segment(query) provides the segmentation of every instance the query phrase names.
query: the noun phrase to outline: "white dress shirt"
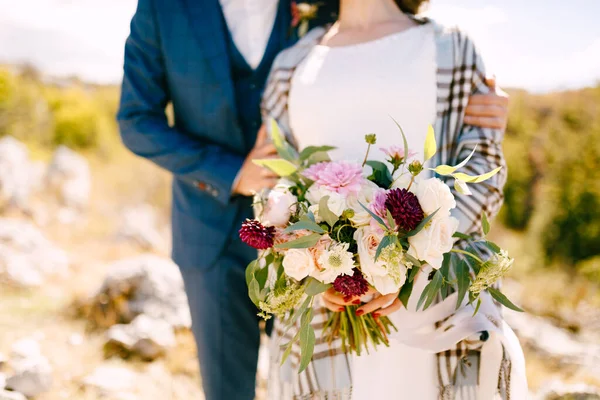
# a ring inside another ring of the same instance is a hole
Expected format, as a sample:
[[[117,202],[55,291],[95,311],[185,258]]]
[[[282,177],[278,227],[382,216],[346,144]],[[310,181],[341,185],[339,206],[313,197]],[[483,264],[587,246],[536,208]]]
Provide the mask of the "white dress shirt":
[[[220,2],[227,25],[236,46],[250,67],[254,69],[258,67],[262,59],[270,37],[276,16],[278,5],[278,0],[220,0]]]

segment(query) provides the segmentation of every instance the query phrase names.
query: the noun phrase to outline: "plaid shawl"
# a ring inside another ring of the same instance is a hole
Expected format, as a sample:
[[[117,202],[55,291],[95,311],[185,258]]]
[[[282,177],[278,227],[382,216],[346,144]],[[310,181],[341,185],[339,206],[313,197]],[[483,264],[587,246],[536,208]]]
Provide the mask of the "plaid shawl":
[[[431,23],[434,27],[437,52],[437,118],[434,125],[438,147],[435,163],[454,165],[468,156],[476,145],[477,149],[465,171],[472,174],[482,174],[500,166],[504,167],[499,174],[484,183],[471,186],[473,196],[455,195],[457,203],[454,215],[461,221],[461,232],[478,234],[481,230],[481,213],[486,212],[489,217],[495,216],[501,207],[503,199],[502,189],[506,179],[506,167],[502,152],[503,131],[470,126],[462,122],[470,94],[490,92],[484,81],[485,73],[484,64],[473,42],[457,28],[445,28],[428,19],[418,19],[419,24]],[[299,348],[294,348],[286,363],[280,368],[281,344],[287,343],[294,335],[293,329],[286,333],[280,323],[275,324],[273,355],[269,399],[345,399],[351,397],[352,387],[351,358],[342,351],[340,342],[327,343],[319,336],[328,317],[327,310],[318,304],[314,311],[313,327],[317,338],[313,360],[303,373],[298,374]],[[440,399],[477,399],[480,384],[481,358],[483,345],[479,333],[460,340],[454,347],[437,354],[437,371]],[[327,31],[323,28],[316,28],[303,37],[295,46],[281,53],[275,61],[263,97],[262,109],[264,118],[275,118],[291,142],[295,143],[288,119],[288,96],[295,69]],[[496,392],[496,398],[506,400],[510,398],[511,360],[500,344],[493,363],[493,372],[485,371],[486,376],[493,375],[492,390]],[[503,322],[495,304],[486,316],[484,306],[479,312],[500,329]],[[442,320],[434,323],[438,330],[449,329]],[[492,400],[493,394],[484,400]],[[452,182],[448,183],[454,192]]]

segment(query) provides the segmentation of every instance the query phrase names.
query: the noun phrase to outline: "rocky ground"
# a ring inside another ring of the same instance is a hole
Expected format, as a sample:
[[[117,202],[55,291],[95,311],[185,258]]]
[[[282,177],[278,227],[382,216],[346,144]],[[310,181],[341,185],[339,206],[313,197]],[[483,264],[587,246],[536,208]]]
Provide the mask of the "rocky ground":
[[[182,282],[177,268],[166,256],[169,246],[165,207],[168,176],[146,163],[124,156],[125,161],[88,160],[64,147],[57,150],[50,158],[34,162],[26,145],[7,137],[0,139],[0,400],[19,400],[30,398],[44,400],[67,399],[157,400],[202,399],[193,341],[189,331],[190,319]],[[526,349],[533,399],[600,399],[600,327],[598,310],[584,308],[568,313],[568,317],[551,319],[525,314],[507,313],[508,320],[518,333]],[[530,302],[520,284],[508,282],[507,290],[524,305]],[[263,387],[265,365],[263,357],[261,365]]]

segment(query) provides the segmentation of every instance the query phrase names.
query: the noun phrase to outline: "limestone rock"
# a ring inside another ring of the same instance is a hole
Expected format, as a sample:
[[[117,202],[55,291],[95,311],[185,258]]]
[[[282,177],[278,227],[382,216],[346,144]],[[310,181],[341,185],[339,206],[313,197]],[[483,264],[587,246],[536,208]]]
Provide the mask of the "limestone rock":
[[[25,396],[22,394],[18,392],[4,390],[0,390],[0,400],[27,400]]]
[[[121,225],[117,234],[118,237],[126,240],[130,240],[136,243],[142,248],[146,250],[165,250],[165,239],[157,229],[156,212],[154,208],[148,204],[142,204],[138,206],[127,208],[123,213],[121,221]]]
[[[115,366],[103,365],[96,368],[91,374],[84,378],[83,383],[84,387],[98,391],[100,396],[104,396],[112,398],[118,398],[124,396],[131,395],[131,392],[135,391],[136,381],[138,378],[138,374],[126,368]]]
[[[145,360],[154,360],[163,355],[169,348],[173,347],[176,343],[173,327],[166,321],[149,317],[143,314],[141,314],[133,320],[131,324],[120,324],[112,326],[107,332],[106,337],[105,349],[109,352],[119,352],[123,351],[127,354],[132,354],[140,357]]]
[[[52,383],[52,368],[47,358],[42,355],[38,343],[31,339],[23,339],[13,345],[11,353],[10,366],[13,372],[6,382],[6,387],[21,393],[29,397],[33,397],[47,391],[50,387]]]
[[[86,159],[72,150],[64,146],[60,146],[55,152],[47,170],[46,181],[48,188],[54,191],[63,205],[79,209],[83,209],[87,207],[91,191],[92,184],[90,168]]]

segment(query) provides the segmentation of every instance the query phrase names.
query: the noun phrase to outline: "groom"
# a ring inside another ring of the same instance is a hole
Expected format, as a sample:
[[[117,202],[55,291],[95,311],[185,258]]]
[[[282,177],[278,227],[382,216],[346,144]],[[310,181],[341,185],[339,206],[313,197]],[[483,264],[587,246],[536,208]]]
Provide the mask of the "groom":
[[[190,306],[202,377],[202,384],[207,400],[249,400],[254,398],[259,336],[257,311],[248,298],[244,274],[245,267],[256,255],[254,250],[242,244],[236,233],[243,219],[251,217],[251,193],[274,184],[276,176],[252,163],[251,159],[275,156],[275,150],[266,137],[259,110],[261,94],[272,62],[279,51],[293,44],[295,34],[290,0],[139,0],[125,49],[124,78],[118,119],[124,144],[134,153],[150,160],[173,174],[172,197],[173,259],[181,269]],[[506,97],[492,95],[480,98],[469,110],[473,123],[489,126],[506,123]],[[173,105],[175,125],[169,126],[164,109],[170,101]],[[323,6],[313,24],[325,23],[332,16]]]

